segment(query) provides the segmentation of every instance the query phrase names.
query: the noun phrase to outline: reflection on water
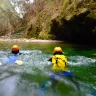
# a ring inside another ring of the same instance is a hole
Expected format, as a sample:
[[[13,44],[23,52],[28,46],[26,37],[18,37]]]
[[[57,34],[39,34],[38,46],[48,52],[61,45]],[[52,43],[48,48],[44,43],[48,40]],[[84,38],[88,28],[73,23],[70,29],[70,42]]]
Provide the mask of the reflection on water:
[[[23,62],[23,66],[19,66],[15,64],[12,65],[0,66],[0,96],[44,96],[42,95],[47,96],[96,96],[96,81],[95,70],[96,64],[95,66],[96,59],[94,58],[92,58],[86,55],[84,55],[84,51],[86,53],[88,52],[86,51],[79,50],[78,52],[74,50],[74,47],[69,46],[62,44],[61,45],[57,43],[58,44],[54,44],[45,44],[44,45],[40,44],[20,44],[22,50],[20,51],[24,54],[19,57]],[[54,85],[56,86],[48,86],[43,90],[39,90],[41,85],[45,82],[48,81],[50,81],[50,66],[47,66],[48,62],[47,60],[51,55],[53,51],[54,46],[58,45],[56,46],[60,45],[63,49],[64,47],[64,54],[67,56],[68,60],[68,64],[72,72],[76,77],[69,79],[71,78],[61,77],[57,77],[58,82]],[[12,45],[10,43],[6,49],[4,44],[4,46],[5,50],[1,48],[0,55],[0,62],[2,62],[8,55],[9,52],[10,54],[10,50],[7,48]],[[80,54],[79,56],[79,51],[81,51]]]

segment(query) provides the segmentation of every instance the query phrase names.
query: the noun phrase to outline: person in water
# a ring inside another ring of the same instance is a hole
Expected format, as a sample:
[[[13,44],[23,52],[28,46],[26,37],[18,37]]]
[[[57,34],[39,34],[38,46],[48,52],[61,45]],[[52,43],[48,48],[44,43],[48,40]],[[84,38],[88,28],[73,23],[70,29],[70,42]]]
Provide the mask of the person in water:
[[[47,60],[52,62],[52,71],[57,74],[66,76],[71,77],[73,76],[68,69],[68,65],[67,62],[68,64],[66,56],[64,55],[61,47],[55,47],[54,50],[53,55],[50,59],[49,57],[49,60]]]
[[[17,45],[13,45],[11,51],[11,52],[8,56],[3,62],[3,64],[11,64],[15,63],[19,65],[22,65],[22,61],[20,60],[19,60],[18,56],[22,54],[23,53],[18,52],[20,51],[20,47]]]
[[[61,47],[55,47],[54,49],[53,56],[47,61],[51,61],[52,63],[52,71],[57,72],[67,71],[68,70],[67,65],[67,59],[64,55]]]
[[[49,74],[50,78],[50,80],[46,81],[42,84],[40,88],[42,89],[46,89],[46,87],[52,85],[54,88],[55,84],[56,86],[58,82],[59,83],[57,79],[61,77],[59,76],[63,76],[72,77],[73,76],[69,70],[68,71],[67,59],[65,55],[64,55],[61,47],[55,47],[54,50],[53,55],[51,56],[52,57],[47,60],[50,61],[52,66],[51,71]]]

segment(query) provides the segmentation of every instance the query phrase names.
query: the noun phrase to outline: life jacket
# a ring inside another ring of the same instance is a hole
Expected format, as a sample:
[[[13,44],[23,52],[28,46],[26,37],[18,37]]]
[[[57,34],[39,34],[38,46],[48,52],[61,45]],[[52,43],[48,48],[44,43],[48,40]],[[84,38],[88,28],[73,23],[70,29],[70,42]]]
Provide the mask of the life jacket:
[[[11,64],[15,63],[18,59],[18,57],[14,56],[10,56],[4,60],[3,63],[4,64]]]
[[[53,65],[52,70],[57,71],[55,72],[66,71],[68,70],[67,65],[67,58],[63,55],[55,55],[53,56],[52,57],[52,63]]]
[[[7,58],[3,61],[3,64],[11,64],[12,62],[12,64],[16,62],[18,59],[19,61],[19,55],[23,54],[19,52],[20,53],[15,54],[11,53],[9,53]]]

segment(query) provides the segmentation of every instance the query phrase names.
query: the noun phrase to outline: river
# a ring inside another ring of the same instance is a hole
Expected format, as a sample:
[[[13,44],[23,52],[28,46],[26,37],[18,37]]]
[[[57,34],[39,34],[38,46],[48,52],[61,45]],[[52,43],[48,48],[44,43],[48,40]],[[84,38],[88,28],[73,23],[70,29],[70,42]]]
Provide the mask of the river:
[[[1,62],[7,57],[11,50],[12,45],[17,44],[20,46],[20,52],[25,53],[19,57],[23,61],[23,65],[21,66],[14,64],[3,66],[1,64],[0,69],[0,96],[96,96],[96,54],[96,48],[92,48],[91,46],[78,45],[74,45],[60,42],[22,42],[23,43],[17,42],[8,42],[10,43],[5,42],[1,42],[0,45],[0,62]],[[53,49],[57,46],[58,46],[62,47],[64,54],[68,59],[68,63],[70,71],[74,74],[75,77],[73,79],[67,78],[64,77],[63,80],[60,79],[55,86],[46,86],[48,87],[44,90],[39,90],[40,86],[46,81],[48,81],[50,80],[49,75],[51,68],[48,64],[49,62],[47,61],[53,53]]]

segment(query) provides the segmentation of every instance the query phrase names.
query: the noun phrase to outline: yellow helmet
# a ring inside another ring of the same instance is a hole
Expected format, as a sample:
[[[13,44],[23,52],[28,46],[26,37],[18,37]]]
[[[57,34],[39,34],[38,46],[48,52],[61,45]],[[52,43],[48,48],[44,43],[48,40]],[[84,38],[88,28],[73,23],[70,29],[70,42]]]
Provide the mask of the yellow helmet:
[[[54,49],[54,53],[58,52],[62,52],[62,48],[60,47],[55,47]]]
[[[20,50],[19,46],[17,45],[13,45],[12,48],[12,50],[16,50],[14,51]]]

